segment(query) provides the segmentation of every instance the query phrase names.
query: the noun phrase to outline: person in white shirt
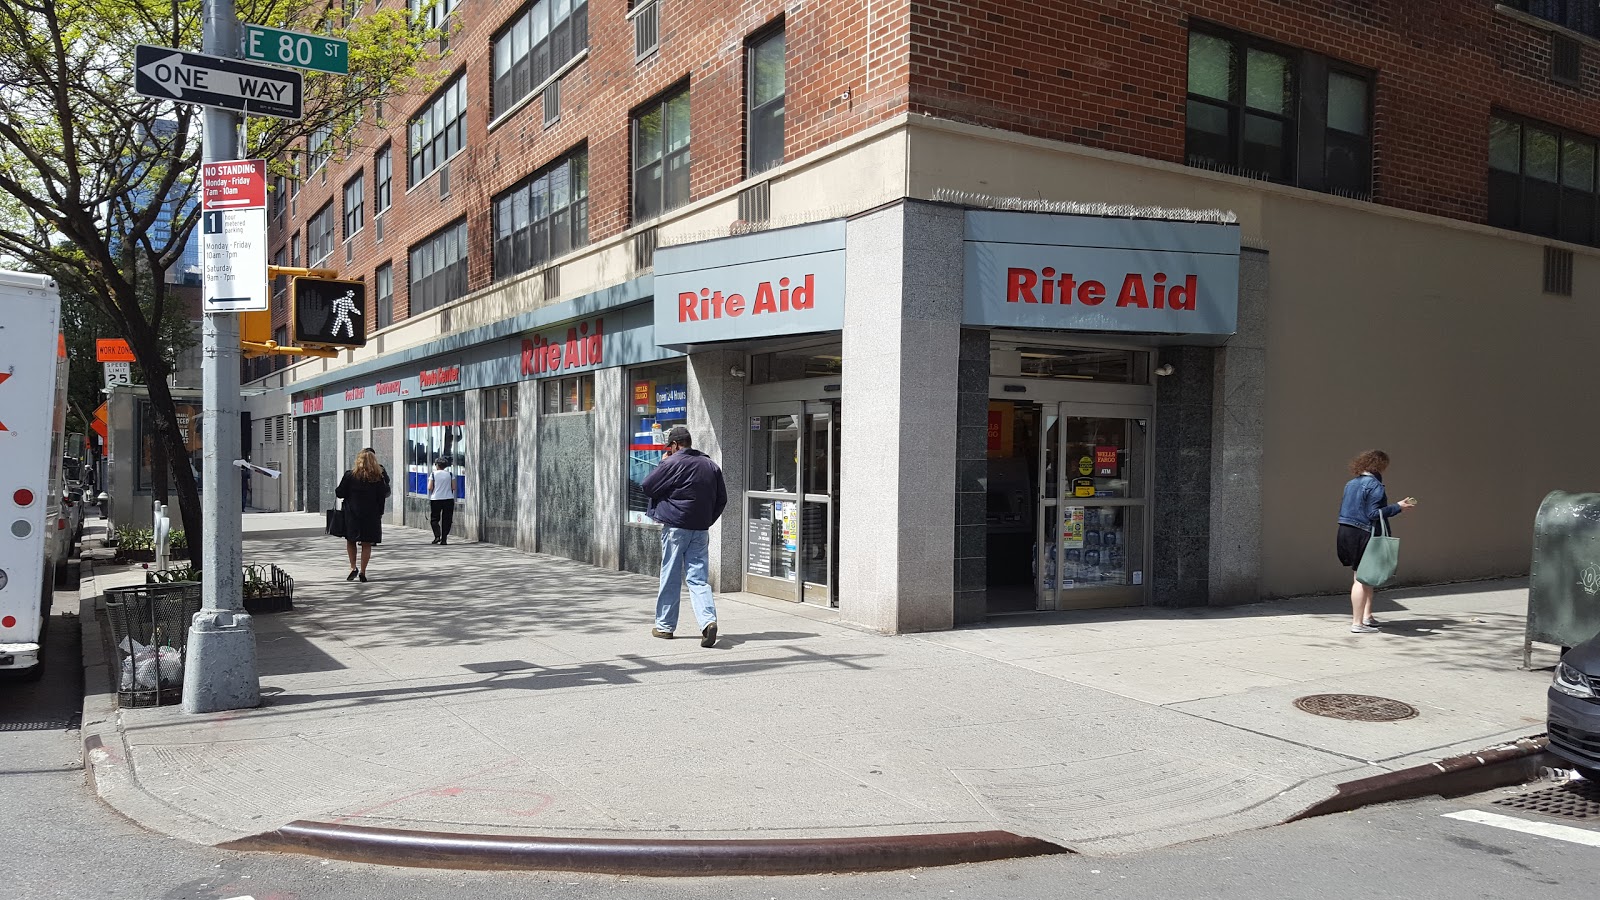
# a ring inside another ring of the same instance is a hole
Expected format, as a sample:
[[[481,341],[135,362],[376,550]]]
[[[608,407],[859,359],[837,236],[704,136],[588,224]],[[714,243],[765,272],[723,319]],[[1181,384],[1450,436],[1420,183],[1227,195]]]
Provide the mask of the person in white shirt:
[[[456,499],[454,474],[448,469],[446,460],[441,458],[436,460],[434,472],[430,473],[427,486],[430,505],[430,523],[435,537],[432,543],[436,545],[446,545],[453,522]]]

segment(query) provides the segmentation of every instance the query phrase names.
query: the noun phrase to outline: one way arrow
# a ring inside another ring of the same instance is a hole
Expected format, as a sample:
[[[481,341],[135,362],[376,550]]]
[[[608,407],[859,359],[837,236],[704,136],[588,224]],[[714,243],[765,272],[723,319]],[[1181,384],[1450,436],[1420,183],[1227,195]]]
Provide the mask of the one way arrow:
[[[302,114],[303,79],[300,73],[258,63],[141,44],[135,48],[135,88],[139,94],[162,100],[191,103],[297,120]]]
[[[258,99],[287,104],[292,100],[292,82],[249,76],[188,64],[181,53],[175,53],[170,56],[141,67],[140,71],[158,85],[170,92],[174,98],[182,99],[185,87],[195,91],[221,94],[249,99]]]

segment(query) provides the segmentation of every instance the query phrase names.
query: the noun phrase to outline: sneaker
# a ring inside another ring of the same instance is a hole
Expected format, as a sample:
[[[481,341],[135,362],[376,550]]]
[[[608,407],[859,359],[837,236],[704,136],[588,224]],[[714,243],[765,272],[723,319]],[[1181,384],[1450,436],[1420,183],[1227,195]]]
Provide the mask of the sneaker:
[[[706,626],[702,633],[701,644],[702,647],[713,647],[717,638],[717,625],[715,621]]]
[[[1359,625],[1352,625],[1349,632],[1359,634],[1378,633],[1379,629],[1370,625],[1364,624]]]
[[[1379,627],[1381,623],[1377,619],[1373,617],[1368,617],[1363,624],[1374,627]]]
[[[653,628],[651,633],[655,638],[669,639],[673,639],[674,635],[672,632],[668,632]]]

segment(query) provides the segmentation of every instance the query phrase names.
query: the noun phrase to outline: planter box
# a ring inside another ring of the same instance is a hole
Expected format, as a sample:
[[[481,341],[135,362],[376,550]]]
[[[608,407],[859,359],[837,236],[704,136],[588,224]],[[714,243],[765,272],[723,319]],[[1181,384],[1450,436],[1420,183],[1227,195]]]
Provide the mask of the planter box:
[[[245,611],[251,615],[292,611],[294,580],[277,566],[256,564],[243,566],[243,605]],[[201,576],[200,572],[186,568],[180,572],[184,578],[198,581]],[[146,584],[154,584],[161,581],[160,573],[151,571],[146,573]]]

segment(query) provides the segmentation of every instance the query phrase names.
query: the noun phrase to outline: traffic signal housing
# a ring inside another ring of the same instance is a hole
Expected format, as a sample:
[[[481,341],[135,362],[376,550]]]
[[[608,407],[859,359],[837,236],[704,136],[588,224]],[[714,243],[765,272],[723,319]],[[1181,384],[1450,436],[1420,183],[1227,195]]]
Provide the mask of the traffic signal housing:
[[[291,295],[292,341],[302,346],[341,347],[363,347],[366,342],[365,303],[365,286],[362,281],[301,276],[291,279]]]

